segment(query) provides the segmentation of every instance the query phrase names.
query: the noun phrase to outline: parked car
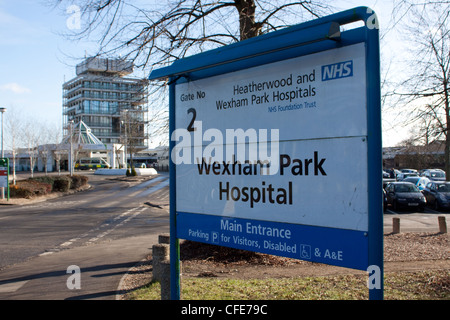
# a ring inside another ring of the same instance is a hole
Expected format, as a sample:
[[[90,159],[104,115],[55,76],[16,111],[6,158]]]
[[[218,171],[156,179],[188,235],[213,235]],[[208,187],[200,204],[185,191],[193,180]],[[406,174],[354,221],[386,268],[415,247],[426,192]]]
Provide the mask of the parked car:
[[[386,186],[387,201],[388,205],[392,205],[393,209],[396,210],[402,207],[411,208],[416,208],[420,211],[424,210],[426,203],[426,199],[417,186],[410,182],[393,182]]]
[[[430,180],[437,181],[446,181],[446,175],[444,171],[439,169],[425,169],[421,174],[421,175],[430,179]]]
[[[416,185],[421,192],[430,181],[431,180],[426,177],[421,177],[415,176],[413,177],[408,177],[402,180],[404,182],[410,182]]]
[[[423,191],[423,193],[427,200],[427,204],[433,207],[434,209],[439,210],[441,207],[446,209],[450,208],[450,182],[432,181],[428,183]]]
[[[416,172],[403,172],[399,173],[396,177],[398,182],[399,181],[402,181],[407,178],[410,177],[414,177],[418,176],[418,173]]]
[[[418,176],[418,171],[415,169],[401,169],[400,171],[403,173],[416,173]]]

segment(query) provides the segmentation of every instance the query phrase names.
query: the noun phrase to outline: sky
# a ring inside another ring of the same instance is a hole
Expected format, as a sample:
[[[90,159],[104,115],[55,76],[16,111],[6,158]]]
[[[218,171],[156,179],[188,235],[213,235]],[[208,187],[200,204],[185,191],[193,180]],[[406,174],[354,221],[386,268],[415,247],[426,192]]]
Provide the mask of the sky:
[[[8,111],[18,110],[25,115],[37,121],[45,122],[53,126],[62,126],[62,84],[75,76],[75,65],[81,61],[73,57],[81,59],[87,54],[95,52],[95,44],[86,41],[76,42],[68,40],[61,34],[69,31],[73,15],[72,11],[68,13],[62,8],[56,9],[43,5],[43,0],[0,0],[0,107],[7,107],[6,118]],[[372,8],[377,14],[381,27],[388,24],[391,13],[390,0],[373,0],[365,1],[341,0],[333,4],[343,9],[343,10],[362,5]],[[383,146],[392,146],[401,141],[406,133],[404,129],[394,125],[383,115]],[[389,34],[392,40],[384,39],[386,48],[392,48],[395,42],[395,35]],[[389,51],[382,56],[390,55]]]

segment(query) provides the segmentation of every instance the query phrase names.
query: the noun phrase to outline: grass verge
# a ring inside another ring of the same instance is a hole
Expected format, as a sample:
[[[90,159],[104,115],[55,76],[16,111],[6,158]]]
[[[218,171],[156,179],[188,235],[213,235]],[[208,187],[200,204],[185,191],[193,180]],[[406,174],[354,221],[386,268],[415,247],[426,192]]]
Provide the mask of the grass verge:
[[[182,278],[181,291],[182,300],[361,300],[368,299],[368,290],[366,285],[367,277],[362,275],[341,275],[339,276],[269,279],[257,279],[249,280],[206,278]],[[394,272],[385,274],[384,289],[384,299],[389,300],[450,300],[450,270],[433,270],[431,271],[409,272]],[[153,282],[127,294],[127,300],[160,300],[160,283]]]

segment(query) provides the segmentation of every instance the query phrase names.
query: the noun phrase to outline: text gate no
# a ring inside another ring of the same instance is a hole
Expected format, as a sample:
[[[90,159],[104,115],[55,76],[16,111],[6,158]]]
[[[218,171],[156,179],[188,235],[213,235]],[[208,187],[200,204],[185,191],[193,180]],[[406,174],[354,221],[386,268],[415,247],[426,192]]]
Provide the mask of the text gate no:
[[[177,260],[177,239],[185,239],[363,270],[374,264],[382,271],[382,216],[381,127],[378,32],[375,14],[368,8],[360,7],[177,61],[169,67],[153,71],[149,79],[170,78],[171,191],[171,259]],[[340,32],[341,25],[360,20],[365,21],[363,27]],[[382,286],[371,290],[371,298],[382,298]],[[177,284],[177,268],[174,262],[173,282]],[[177,298],[179,288],[174,287],[172,297]]]

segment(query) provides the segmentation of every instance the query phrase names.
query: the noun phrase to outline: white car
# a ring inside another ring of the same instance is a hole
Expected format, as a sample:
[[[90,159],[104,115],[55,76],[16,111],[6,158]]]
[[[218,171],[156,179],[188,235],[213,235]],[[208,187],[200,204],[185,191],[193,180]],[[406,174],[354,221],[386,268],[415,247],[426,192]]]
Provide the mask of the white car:
[[[427,169],[422,172],[421,176],[427,177],[429,179],[433,181],[446,181],[446,176],[445,172],[439,169]]]

